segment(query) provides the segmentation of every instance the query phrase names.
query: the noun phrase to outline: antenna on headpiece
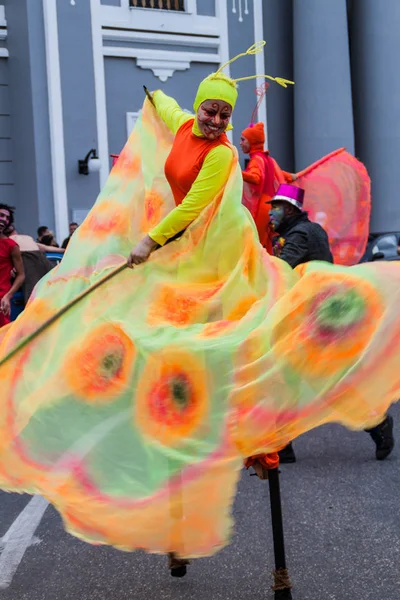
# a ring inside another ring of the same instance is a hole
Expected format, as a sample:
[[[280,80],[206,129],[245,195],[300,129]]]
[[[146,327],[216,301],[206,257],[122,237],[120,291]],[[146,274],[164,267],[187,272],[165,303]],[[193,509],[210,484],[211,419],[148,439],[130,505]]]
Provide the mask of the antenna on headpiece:
[[[250,46],[246,52],[238,54],[238,55],[229,60],[225,63],[216,71],[215,75],[217,75],[221,73],[223,69],[237,60],[242,57],[249,55],[255,55],[260,53],[263,49],[266,44],[267,43],[264,40],[257,42],[251,46]]]
[[[221,74],[223,69],[234,62],[238,59],[245,56],[258,54],[263,51],[266,44],[264,40],[254,43],[246,52],[239,54],[228,61],[221,66],[213,75],[214,78]],[[294,85],[294,82],[280,77],[274,77],[264,74],[259,75],[254,75],[230,80],[234,83],[238,83],[236,82],[260,78],[265,78],[274,81],[280,85],[285,88],[289,85]]]
[[[264,74],[259,74],[257,75],[251,76],[235,79],[232,81],[236,82],[249,80],[261,78],[265,78],[274,81],[283,87],[287,88],[289,84],[290,85],[294,85],[295,82],[279,77],[274,77]]]
[[[263,84],[255,89],[255,93],[258,97],[258,100],[252,114],[251,119],[250,126],[254,125],[255,122],[258,116],[258,111],[263,100],[267,92],[270,85],[268,82],[264,82]]]

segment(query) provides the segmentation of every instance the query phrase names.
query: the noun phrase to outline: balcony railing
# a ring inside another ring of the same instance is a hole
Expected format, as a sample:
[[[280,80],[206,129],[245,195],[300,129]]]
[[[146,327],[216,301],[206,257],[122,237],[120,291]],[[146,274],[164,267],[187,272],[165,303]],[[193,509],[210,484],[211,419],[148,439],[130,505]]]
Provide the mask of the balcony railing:
[[[185,0],[130,0],[130,6],[135,8],[156,9],[178,11],[185,11]]]

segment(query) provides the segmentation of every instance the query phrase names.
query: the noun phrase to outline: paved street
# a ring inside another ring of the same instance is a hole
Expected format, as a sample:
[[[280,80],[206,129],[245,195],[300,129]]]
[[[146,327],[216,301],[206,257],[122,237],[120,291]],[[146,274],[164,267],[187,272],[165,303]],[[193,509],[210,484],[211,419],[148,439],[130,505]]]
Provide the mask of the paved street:
[[[367,434],[349,432],[338,426],[328,426],[307,434],[295,442],[298,464],[283,466],[281,476],[288,561],[294,587],[293,600],[398,600],[400,596],[400,470],[400,453],[397,447],[387,462],[377,463],[374,458],[374,445]],[[110,548],[96,548],[80,542],[64,532],[59,516],[51,507],[47,509],[8,587],[4,583],[4,569],[10,569],[10,563],[0,555],[0,581],[6,589],[0,590],[0,600],[229,600],[272,600],[270,573],[273,567],[272,544],[267,496],[268,484],[243,472],[235,507],[236,531],[232,544],[214,558],[196,561],[184,580],[175,580],[168,575],[165,558],[118,552]],[[0,536],[4,536],[29,501],[29,497],[0,493]],[[396,420],[397,437],[400,441],[400,405],[391,411]],[[12,543],[12,536],[8,536],[3,547]]]

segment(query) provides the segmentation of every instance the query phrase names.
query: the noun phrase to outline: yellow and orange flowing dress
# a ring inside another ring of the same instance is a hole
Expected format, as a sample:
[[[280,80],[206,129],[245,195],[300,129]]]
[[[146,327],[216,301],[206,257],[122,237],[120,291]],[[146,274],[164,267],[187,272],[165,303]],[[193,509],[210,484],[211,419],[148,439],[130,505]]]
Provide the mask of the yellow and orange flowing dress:
[[[210,555],[229,542],[232,527],[231,508],[244,457],[275,451],[300,434],[332,420],[357,429],[376,424],[400,392],[400,264],[368,264],[349,268],[313,262],[293,271],[285,262],[267,254],[259,243],[254,222],[242,204],[242,175],[235,150],[223,139],[212,148],[196,138],[196,122],[158,92],[153,107],[147,99],[140,118],[94,207],[71,240],[63,261],[38,284],[24,313],[0,333],[0,488],[42,494],[58,509],[69,532],[92,543],[192,557]],[[148,232],[161,246],[146,263],[132,270],[123,268],[131,248]],[[183,231],[178,240],[164,243]]]

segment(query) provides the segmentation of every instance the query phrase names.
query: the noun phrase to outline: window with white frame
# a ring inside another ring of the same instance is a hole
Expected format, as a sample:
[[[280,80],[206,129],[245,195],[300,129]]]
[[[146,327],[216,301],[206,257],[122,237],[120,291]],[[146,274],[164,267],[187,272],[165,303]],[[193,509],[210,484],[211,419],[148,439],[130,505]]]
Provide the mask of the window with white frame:
[[[162,10],[185,11],[185,0],[130,0],[130,6],[134,8],[159,9]]]

